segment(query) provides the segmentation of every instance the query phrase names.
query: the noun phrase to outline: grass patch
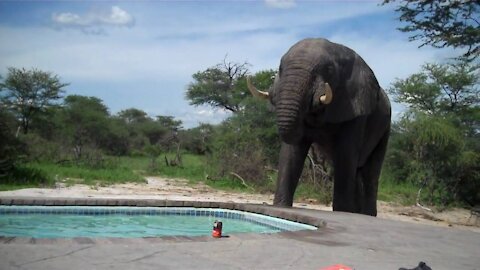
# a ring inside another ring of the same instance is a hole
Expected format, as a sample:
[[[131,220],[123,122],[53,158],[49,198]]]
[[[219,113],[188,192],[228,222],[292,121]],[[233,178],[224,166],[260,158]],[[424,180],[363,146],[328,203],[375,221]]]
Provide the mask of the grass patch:
[[[303,201],[307,200],[309,201],[313,200],[318,202],[322,204],[329,205],[332,203],[333,195],[333,191],[327,187],[323,187],[318,184],[316,186],[310,183],[304,183],[300,182],[295,193],[294,198],[295,201]]]
[[[402,205],[410,205],[415,204],[416,196],[418,189],[416,186],[411,183],[397,181],[393,176],[388,170],[387,168],[384,168],[380,180],[378,192],[378,200],[398,203]]]
[[[204,180],[207,173],[205,162],[205,157],[197,155],[189,154],[181,154],[182,166],[167,166],[165,162],[165,156],[170,160],[174,158],[175,154],[162,154],[157,160],[157,166],[154,171],[155,174],[167,177],[174,178],[181,178],[186,179],[193,183],[198,182]]]
[[[233,178],[225,178],[223,179],[216,180],[212,180],[204,181],[206,182],[204,183],[213,188],[218,189],[229,191],[249,192],[253,192],[254,190],[248,188],[241,183],[242,182]]]
[[[0,178],[0,190],[2,191],[19,189],[24,188],[38,187],[39,186],[45,187],[52,186],[54,182],[53,178],[48,175],[45,171],[29,164],[24,164],[15,167],[6,175]]]
[[[28,165],[46,173],[50,179],[54,179],[58,180],[63,179],[67,179],[66,182],[71,184],[76,183],[81,183],[89,185],[94,185],[98,184],[103,185],[107,185],[130,182],[143,182],[146,180],[139,173],[135,173],[132,169],[125,166],[119,165],[106,168],[100,168],[94,169],[76,165],[66,164],[62,165],[58,164],[42,162],[43,163],[31,163]]]
[[[180,178],[188,180],[192,184],[202,182],[211,187],[217,189],[233,191],[252,191],[244,186],[241,181],[233,177],[225,177],[217,179],[206,179],[206,177],[209,173],[210,169],[206,159],[209,157],[190,154],[182,154],[182,166],[167,166],[165,160],[165,156],[170,160],[174,158],[175,154],[171,154],[163,154],[157,159],[154,174],[157,175],[170,178]],[[151,167],[151,160],[147,160],[147,166]]]
[[[180,178],[188,180],[192,184],[203,182],[212,188],[231,191],[254,192],[270,192],[275,189],[276,175],[272,173],[264,186],[255,186],[251,183],[246,183],[255,189],[245,187],[240,180],[230,175],[212,180],[210,177],[207,181],[206,176],[211,170],[206,156],[187,154],[182,155],[182,166],[167,166],[165,162],[165,154],[161,154],[153,165],[150,157],[107,157],[106,165],[93,168],[87,166],[71,164],[57,164],[46,162],[32,162],[18,167],[9,175],[0,179],[0,191],[37,187],[49,187],[54,185],[55,181],[62,180],[68,184],[109,185],[130,182],[145,182],[144,175],[156,175],[171,178]],[[404,205],[411,205],[415,203],[416,195],[418,188],[410,183],[398,182],[385,167],[380,180],[378,195],[379,200],[398,203]],[[307,199],[313,199],[319,202],[328,204],[331,200],[332,193],[326,188],[322,189],[301,181],[295,193],[295,201],[301,201]],[[167,154],[167,159],[172,159],[175,154]]]

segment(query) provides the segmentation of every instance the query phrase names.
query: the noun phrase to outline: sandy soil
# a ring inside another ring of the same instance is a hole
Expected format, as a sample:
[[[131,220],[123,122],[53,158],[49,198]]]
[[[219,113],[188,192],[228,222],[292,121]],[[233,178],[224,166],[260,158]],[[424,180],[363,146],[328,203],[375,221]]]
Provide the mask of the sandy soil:
[[[211,201],[256,203],[260,204],[264,203],[271,204],[273,200],[273,194],[253,194],[229,192],[221,191],[213,189],[201,183],[191,186],[186,180],[159,178],[161,177],[147,177],[147,183],[141,184],[122,184],[104,187],[99,186],[95,187],[80,185],[67,186],[62,183],[58,183],[54,189],[50,189],[34,188],[0,192],[0,197],[9,196],[59,197],[80,198],[82,197],[97,198],[114,198],[159,199],[201,201]],[[401,206],[379,201],[378,204],[378,217],[387,219],[438,226],[451,227],[468,230],[480,233],[480,216],[471,215],[469,210],[456,208],[440,212],[434,211],[427,211],[415,206]],[[331,207],[319,204],[312,200],[308,200],[305,202],[298,202],[293,205],[298,207],[331,211]]]

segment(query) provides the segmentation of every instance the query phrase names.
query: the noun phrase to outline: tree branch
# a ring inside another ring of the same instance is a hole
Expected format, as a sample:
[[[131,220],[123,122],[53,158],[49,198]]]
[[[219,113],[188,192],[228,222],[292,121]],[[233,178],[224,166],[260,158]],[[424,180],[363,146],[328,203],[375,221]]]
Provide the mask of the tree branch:
[[[242,185],[252,190],[254,190],[253,188],[246,184],[245,180],[239,175],[238,174],[234,172],[230,172],[231,175],[234,176],[242,182]]]

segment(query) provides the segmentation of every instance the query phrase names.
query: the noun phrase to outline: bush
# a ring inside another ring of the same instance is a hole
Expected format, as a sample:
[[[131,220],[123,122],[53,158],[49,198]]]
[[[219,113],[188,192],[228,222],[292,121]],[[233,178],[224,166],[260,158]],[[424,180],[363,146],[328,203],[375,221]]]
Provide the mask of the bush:
[[[55,162],[61,160],[68,159],[69,153],[64,149],[69,149],[57,142],[47,140],[35,133],[31,133],[27,134],[20,134],[19,139],[23,144],[29,161],[51,161]]]
[[[461,131],[450,118],[439,116],[431,116],[420,113],[408,115],[400,121],[394,130],[386,158],[386,167],[395,175],[397,183],[408,182],[424,190],[423,198],[428,200],[428,203],[446,206],[459,200],[473,205],[480,203],[478,191],[479,173],[479,154],[466,148],[465,139]]]
[[[6,175],[0,178],[0,184],[15,185],[34,185],[49,186],[53,184],[53,179],[49,178],[47,174],[43,170],[35,168],[30,167],[25,165],[21,165],[19,166],[15,166],[13,170]]]
[[[213,151],[209,158],[207,167],[211,168],[209,174],[216,178],[227,178],[234,179],[233,173],[238,174],[246,181],[256,185],[263,185],[266,177],[265,168],[267,164],[265,156],[263,152],[263,148],[258,139],[252,138],[244,131],[239,129],[235,122],[227,120],[218,127],[213,138],[214,143],[211,147]]]
[[[277,133],[274,116],[268,109],[265,101],[246,98],[243,102],[244,109],[232,116],[216,127],[207,146],[211,151],[208,167],[211,168],[209,174],[214,177],[220,178],[224,177],[232,179],[239,178],[231,174],[233,173],[237,174],[248,183],[257,186],[265,186],[269,185],[266,168],[271,167],[275,167],[278,161],[278,157],[280,142]]]

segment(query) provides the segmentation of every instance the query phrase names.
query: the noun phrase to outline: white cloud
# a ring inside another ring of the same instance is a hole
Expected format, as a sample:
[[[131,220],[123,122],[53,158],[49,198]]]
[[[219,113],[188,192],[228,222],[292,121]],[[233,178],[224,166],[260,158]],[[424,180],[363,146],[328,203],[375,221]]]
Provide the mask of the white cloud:
[[[129,14],[129,13],[117,6],[113,6],[111,10],[111,13],[104,17],[100,16],[99,19],[106,24],[125,26],[131,25],[134,23],[134,19],[132,15]]]
[[[172,112],[172,114],[175,114],[177,119],[181,120],[184,128],[191,128],[199,125],[199,123],[218,124],[224,120],[231,115],[231,112],[221,109],[214,109],[210,107],[202,106],[195,107],[191,106],[186,108],[181,112]]]
[[[295,0],[265,0],[265,4],[269,7],[276,8],[285,9],[292,8],[296,6],[296,4]]]
[[[96,11],[92,11],[83,15],[80,15],[73,13],[68,12],[57,14],[56,13],[52,14],[52,20],[57,27],[63,27],[76,28],[80,29],[86,33],[104,33],[105,31],[103,27],[108,26],[114,26],[118,27],[127,26],[132,26],[135,22],[134,17],[126,11],[117,6],[112,6],[109,12]]]
[[[70,13],[63,13],[59,14],[56,14],[52,15],[52,18],[54,22],[65,25],[85,25],[86,23],[79,15]]]

